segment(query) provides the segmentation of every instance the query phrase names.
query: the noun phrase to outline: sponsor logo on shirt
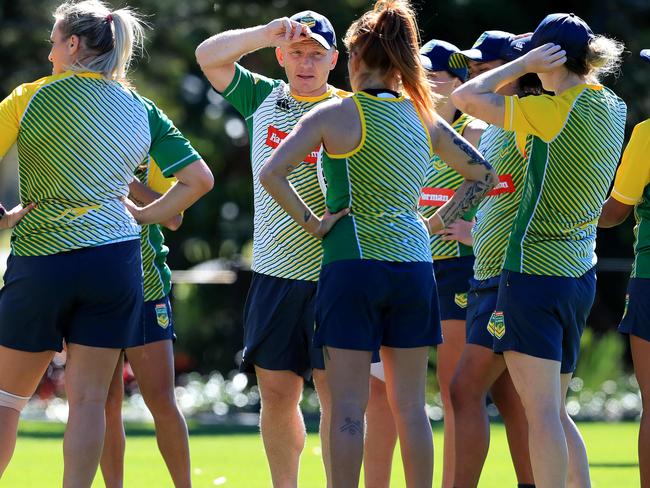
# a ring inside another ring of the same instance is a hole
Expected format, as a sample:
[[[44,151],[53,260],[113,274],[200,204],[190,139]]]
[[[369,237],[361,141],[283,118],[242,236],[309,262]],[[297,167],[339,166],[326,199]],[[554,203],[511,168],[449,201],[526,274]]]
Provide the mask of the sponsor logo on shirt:
[[[438,207],[443,205],[450,199],[451,199],[455,192],[453,189],[445,188],[438,188],[426,187],[422,189],[419,204],[421,206],[433,206]],[[511,175],[509,174],[499,175],[499,182],[486,196],[497,196],[502,194],[515,192],[515,186]]]
[[[283,140],[289,134],[269,125],[268,129],[266,141],[266,145],[274,149],[278,147]],[[310,164],[315,164],[317,163],[320,150],[320,146],[314,150],[305,158],[304,162]]]
[[[487,196],[495,196],[500,195],[506,193],[512,193],[516,190],[511,174],[504,174],[499,176],[499,183],[489,192],[488,192]]]
[[[421,206],[430,206],[439,207],[445,204],[454,194],[454,190],[445,188],[434,188],[426,187],[422,189],[419,204]]]

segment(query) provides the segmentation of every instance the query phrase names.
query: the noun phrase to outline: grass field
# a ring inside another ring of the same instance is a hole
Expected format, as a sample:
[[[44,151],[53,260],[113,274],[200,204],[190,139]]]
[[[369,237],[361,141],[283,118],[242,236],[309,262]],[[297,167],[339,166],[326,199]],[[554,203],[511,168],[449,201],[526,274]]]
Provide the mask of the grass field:
[[[261,442],[253,429],[191,428],[192,465],[194,486],[198,488],[219,486],[248,488],[271,487]],[[589,452],[593,485],[596,488],[631,488],[639,485],[637,472],[636,439],[638,423],[605,424],[601,423],[580,424]],[[62,474],[62,425],[26,422],[21,424],[19,441],[13,460],[0,483],[0,487],[59,487]],[[138,425],[127,427],[127,441],[125,487],[130,488],[164,488],[172,486],[157,448],[151,427]],[[495,424],[492,430],[491,450],[480,482],[481,487],[507,488],[517,486],[510,462],[503,427]],[[300,487],[315,488],[324,486],[318,437],[310,433],[302,459],[300,478]],[[439,424],[434,430],[436,450],[435,486],[439,486],[441,461],[442,432]],[[396,455],[391,487],[405,487],[400,461]],[[98,475],[92,487],[103,487],[102,476]]]

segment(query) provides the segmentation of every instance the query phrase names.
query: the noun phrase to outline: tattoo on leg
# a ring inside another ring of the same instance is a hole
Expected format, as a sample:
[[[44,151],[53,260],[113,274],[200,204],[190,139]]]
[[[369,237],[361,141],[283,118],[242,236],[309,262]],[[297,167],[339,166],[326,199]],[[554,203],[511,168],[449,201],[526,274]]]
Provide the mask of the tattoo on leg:
[[[345,422],[339,429],[340,432],[347,432],[351,436],[360,435],[358,434],[363,434],[363,426],[362,421],[356,421],[346,416]]]

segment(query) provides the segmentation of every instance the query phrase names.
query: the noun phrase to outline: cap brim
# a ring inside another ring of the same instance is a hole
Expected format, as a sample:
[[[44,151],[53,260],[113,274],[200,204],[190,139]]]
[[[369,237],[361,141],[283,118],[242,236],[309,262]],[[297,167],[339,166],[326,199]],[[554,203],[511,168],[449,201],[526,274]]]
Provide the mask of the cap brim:
[[[650,62],[650,49],[645,49],[640,52],[640,56],[644,61],[649,62]]]
[[[425,70],[430,71],[444,71],[448,70],[448,66],[443,66],[433,65],[433,63],[431,59],[430,58],[426,56],[421,54],[420,56],[421,62]]]
[[[469,50],[461,51],[457,54],[463,55],[470,60],[478,62],[488,62],[493,61],[500,58],[494,57],[486,56],[483,52],[478,49],[474,48]]]
[[[319,34],[312,32],[309,37],[317,42],[326,49],[329,50],[332,46],[328,43],[324,37]]]

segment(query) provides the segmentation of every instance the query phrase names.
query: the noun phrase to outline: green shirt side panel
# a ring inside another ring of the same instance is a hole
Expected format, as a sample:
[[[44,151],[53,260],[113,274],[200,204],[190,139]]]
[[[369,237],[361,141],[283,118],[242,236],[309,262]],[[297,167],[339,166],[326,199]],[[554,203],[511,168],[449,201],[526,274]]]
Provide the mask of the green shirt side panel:
[[[635,241],[634,247],[635,255],[635,260],[632,275],[635,278],[650,278],[650,185],[647,185],[644,190],[642,201],[635,206],[635,211],[636,225],[634,229]]]
[[[141,244],[143,275],[144,297],[145,302],[158,300],[168,295],[171,289],[171,271],[166,262],[166,258],[169,253],[169,248],[164,245],[164,236],[160,225],[156,224],[143,225],[140,236]],[[148,181],[148,173],[150,170],[150,165],[156,163],[150,162],[148,166],[143,165],[138,168],[135,173],[136,178],[142,183],[146,185]],[[151,188],[160,193],[163,189]]]

